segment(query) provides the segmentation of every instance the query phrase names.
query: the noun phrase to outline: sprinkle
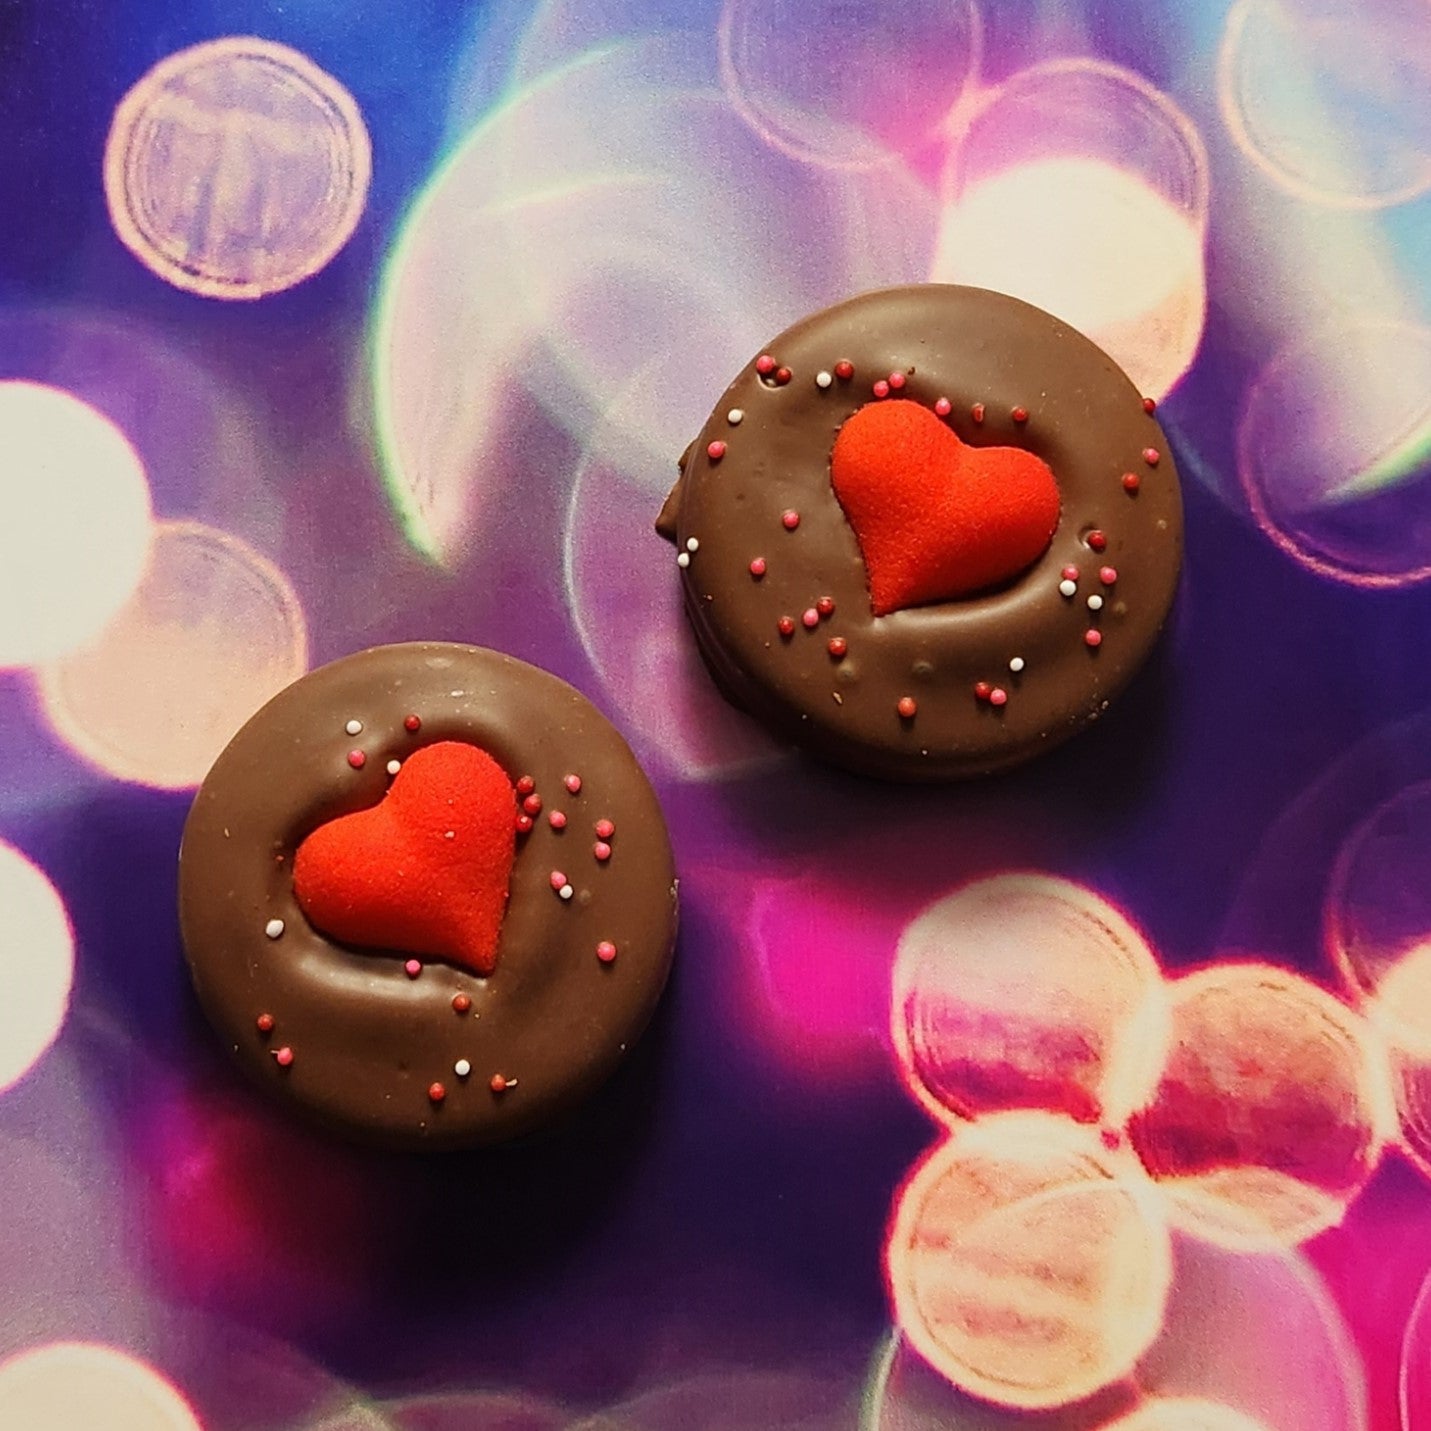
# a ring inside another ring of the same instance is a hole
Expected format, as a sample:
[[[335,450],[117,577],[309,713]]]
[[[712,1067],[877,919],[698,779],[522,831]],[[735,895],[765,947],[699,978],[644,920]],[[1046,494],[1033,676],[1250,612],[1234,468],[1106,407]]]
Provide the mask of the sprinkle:
[[[745,415],[743,410],[737,407],[729,410],[727,414],[727,421],[732,426],[739,426],[743,420]]]
[[[493,1093],[499,1094],[505,1091],[515,1080],[509,1082],[501,1073],[496,1073],[490,1078],[489,1087]]]
[[[1105,566],[1100,569],[1099,576],[1101,582],[1105,585],[1110,586],[1116,583],[1118,576],[1117,570],[1111,566]]]
[[[568,901],[572,899],[574,895],[574,888],[569,884],[564,884],[557,892],[563,901]]]
[[[906,380],[906,375],[901,372],[892,372],[889,377],[888,381],[890,389],[899,390],[905,386]]]
[[[995,707],[1002,707],[1007,703],[1008,697],[1007,693],[1003,688],[995,687],[991,691],[989,697],[990,704]]]
[[[801,620],[806,629],[813,629],[818,625],[820,618],[818,610],[813,607],[806,609],[802,614]]]
[[[1077,588],[1075,582],[1070,579],[1064,579],[1059,584],[1059,590],[1062,595],[1067,598],[1073,597],[1076,593]]]
[[[1142,455],[1144,462],[1151,467],[1156,467],[1160,460],[1160,454],[1158,450],[1149,446],[1143,450]]]
[[[582,788],[582,781],[579,775],[573,773],[566,775],[563,779],[563,783],[568,792],[574,795],[579,794]]]
[[[719,462],[727,452],[727,445],[724,441],[716,440],[709,443],[706,449],[708,458],[713,462]]]
[[[687,569],[690,565],[690,553],[683,551],[677,555],[676,560],[677,565],[682,569]]]
[[[791,370],[787,367],[782,366],[776,370],[774,377],[777,384],[783,386],[790,382],[793,375]]]
[[[1089,609],[1096,612],[1102,609],[1104,601],[1102,596],[1096,593],[1091,595],[1087,598],[1087,605]]]
[[[540,813],[543,807],[542,798],[536,792],[526,796],[522,803],[524,812],[534,817]]]
[[[1105,550],[1107,543],[1106,535],[1100,530],[1094,529],[1087,534],[1086,541],[1090,549],[1096,552],[1101,552]]]
[[[1087,646],[1091,648],[1096,648],[1101,644],[1102,638],[1102,634],[1098,629],[1090,628],[1085,633],[1084,641]]]
[[[549,813],[548,819],[551,828],[559,831],[565,828],[567,821],[566,815],[561,810],[554,810]]]
[[[609,840],[614,836],[615,830],[614,823],[608,819],[601,819],[594,825],[594,832],[600,839]]]
[[[1029,413],[1023,406],[1015,406],[1011,412],[1011,417],[1014,422],[1018,424],[1022,424],[1027,422],[1029,418]]]
[[[989,682],[980,681],[975,683],[973,690],[976,700],[987,701],[992,693],[992,687]]]
[[[363,724],[360,720],[354,719],[350,719],[345,726],[345,731],[348,735],[353,736],[360,734],[363,729]]]
[[[396,776],[399,772],[401,768],[401,761],[395,758],[389,760],[386,765],[386,773],[390,776]]]
[[[756,371],[763,376],[772,373],[776,367],[776,362],[772,355],[767,353],[759,356],[755,364]]]
[[[778,619],[777,628],[782,637],[787,638],[793,636],[795,629],[795,622],[789,615],[783,615]]]
[[[766,573],[767,567],[767,563],[763,557],[756,557],[749,563],[749,570],[753,579],[759,580]]]
[[[1142,401],[1143,410],[1150,415],[1156,410],[1157,405],[1156,400],[1150,397],[1145,397]]]
[[[888,396],[890,389],[889,383],[885,380],[881,379],[876,381],[872,386],[872,392],[876,398],[882,399]]]
[[[852,362],[846,359],[842,359],[835,364],[835,375],[842,380],[847,381],[853,377],[855,371]]]
[[[1140,480],[1137,474],[1129,472],[1124,474],[1122,478],[1122,485],[1126,492],[1133,494],[1139,490],[1140,484]]]
[[[433,1082],[427,1090],[429,1099],[434,1105],[439,1104],[444,1101],[446,1094],[445,1086],[440,1082]]]
[[[1061,575],[1063,579],[1076,581],[1079,577],[1080,573],[1078,567],[1074,565],[1067,565],[1062,570]]]
[[[454,1064],[454,1073],[458,1078],[465,1079],[471,1074],[471,1064],[469,1060],[465,1058],[460,1058]]]
[[[832,615],[835,609],[835,603],[833,598],[829,596],[821,596],[816,603],[816,609],[821,617],[826,618]]]
[[[515,788],[519,795],[524,796],[531,794],[535,789],[535,780],[529,775],[523,775],[517,780]]]
[[[404,965],[404,969],[409,978],[415,979],[420,975],[422,968],[420,961],[415,958],[409,958]]]
[[[945,397],[939,397],[934,404],[934,410],[937,415],[941,417],[945,417],[949,415],[952,410],[952,405],[949,399]]]
[[[606,862],[611,858],[612,848],[610,844],[603,840],[598,840],[593,846],[593,855],[598,862]]]
[[[822,390],[830,388],[833,382],[833,376],[829,371],[822,370],[816,374],[815,381],[816,386]]]
[[[782,524],[787,531],[793,531],[797,529],[801,520],[798,511],[791,509],[787,509],[782,515]]]
[[[266,1012],[259,1015],[256,1020],[256,1028],[262,1033],[266,1034],[271,1032],[275,1026],[275,1020],[272,1014]]]
[[[271,940],[277,940],[282,936],[285,930],[285,922],[279,918],[272,918],[265,924],[265,934]]]
[[[452,1000],[452,1009],[459,1014],[464,1014],[470,1010],[471,1006],[471,997],[464,993],[457,993]]]
[[[273,1051],[272,1055],[279,1066],[285,1068],[291,1066],[294,1060],[294,1053],[290,1046],[285,1046]]]
[[[596,955],[602,963],[609,964],[615,960],[617,952],[615,944],[609,941],[603,940],[596,945]]]
[[[982,424],[985,418],[986,409],[984,403],[974,403],[971,409],[971,417],[975,424]]]
[[[1015,656],[1010,659],[1008,665],[1011,673],[1018,674],[1022,672],[1025,668],[1025,660],[1020,656]]]
[[[354,750],[349,752],[347,759],[348,764],[355,770],[360,769],[366,764],[366,756],[364,752],[360,750]]]
[[[699,549],[699,540],[694,537],[689,537],[685,544],[687,551],[693,554]]]
[[[898,715],[905,720],[912,720],[917,712],[917,703],[911,696],[904,696],[899,699],[896,707]]]
[[[564,873],[558,870],[554,870],[550,873],[549,880],[552,890],[559,891],[568,883],[567,878]]]
[[[412,732],[417,732],[421,727],[421,720],[419,716],[415,714],[408,714],[404,720],[404,726],[407,731]]]
[[[827,644],[827,650],[830,656],[836,660],[843,659],[847,652],[848,647],[846,638],[840,637],[832,637]]]
[[[532,817],[524,813],[520,813],[517,817],[516,822],[516,828],[519,833],[525,834],[530,833],[534,827],[534,823]]]

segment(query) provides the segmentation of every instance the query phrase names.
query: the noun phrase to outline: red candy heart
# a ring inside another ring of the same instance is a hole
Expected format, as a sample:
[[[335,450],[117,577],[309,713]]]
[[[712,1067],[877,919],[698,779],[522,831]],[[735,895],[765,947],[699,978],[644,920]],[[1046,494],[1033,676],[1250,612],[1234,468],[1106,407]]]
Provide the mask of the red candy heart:
[[[314,927],[340,942],[444,959],[488,976],[493,971],[515,853],[516,797],[509,777],[489,754],[470,744],[442,741],[409,755],[380,804],[322,825],[301,842],[294,859],[294,894]]]
[[[873,612],[882,616],[907,607],[953,599],[1005,582],[1026,568],[1045,551],[1058,524],[1061,498],[1051,469],[1033,453],[1012,447],[975,448],[966,444],[930,410],[911,400],[869,402],[843,423],[833,447],[831,473],[833,489],[855,533],[865,563]]]

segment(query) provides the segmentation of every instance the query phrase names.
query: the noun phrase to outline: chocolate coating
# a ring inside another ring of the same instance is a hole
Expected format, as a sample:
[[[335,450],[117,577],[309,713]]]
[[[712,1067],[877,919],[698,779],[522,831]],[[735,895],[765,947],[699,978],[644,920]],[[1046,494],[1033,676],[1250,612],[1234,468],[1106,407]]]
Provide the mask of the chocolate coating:
[[[571,1107],[613,1072],[649,1020],[667,978],[676,931],[676,881],[666,828],[652,788],[620,735],[581,694],[549,674],[499,653],[462,645],[415,643],[368,650],[322,667],[279,693],[236,734],[200,788],[185,827],[180,857],[179,903],[182,934],[196,990],[206,1014],[247,1071],[280,1099],[329,1128],[365,1142],[401,1147],[456,1146],[495,1141],[528,1132]],[[489,752],[512,777],[533,776],[545,810],[518,844],[494,973],[487,980],[446,963],[425,960],[416,979],[404,972],[404,955],[343,947],[313,929],[293,897],[292,857],[302,839],[320,824],[379,802],[391,781],[385,766],[426,744],[468,740]],[[606,818],[615,824],[609,861],[594,858],[594,824]],[[563,870],[576,893],[565,901],[551,887],[551,871]],[[616,944],[615,961],[603,964],[595,952],[602,940]],[[561,832],[547,823],[553,808],[568,816]],[[498,1094],[489,1086],[494,1073],[514,1084]],[[367,755],[360,770],[347,763],[352,749]],[[276,940],[264,932],[274,918],[285,924]],[[581,777],[579,794],[565,789],[567,774]],[[465,1014],[452,1007],[459,993],[472,1001]],[[294,1052],[287,1068],[274,1055],[281,1047]],[[440,1104],[428,1097],[434,1082],[446,1090]],[[453,1071],[462,1058],[472,1065],[465,1079]],[[422,720],[416,733],[403,726],[410,713]],[[359,735],[344,732],[349,719],[363,722]],[[274,1022],[267,1034],[256,1023],[266,1013]]]
[[[682,473],[656,524],[682,551],[691,537],[699,544],[681,573],[686,611],[707,666],[726,697],[783,735],[836,764],[888,779],[923,780],[969,777],[1015,765],[1059,743],[1098,717],[1146,659],[1168,615],[1182,562],[1182,512],[1177,473],[1162,430],[1127,377],[1102,350],[1063,322],[1021,301],[988,291],[951,285],[920,285],[869,293],[815,314],[778,336],[765,350],[792,375],[783,385],[750,364],[734,381],[681,461]],[[1059,485],[1062,516],[1049,548],[1033,566],[1000,590],[875,617],[858,543],[830,484],[831,450],[840,427],[893,372],[906,376],[898,396],[933,407],[943,397],[953,406],[946,422],[970,446],[1021,446],[1048,462]],[[823,596],[834,599],[834,614],[807,631],[799,618]],[[974,695],[980,681],[1008,693],[1001,707]],[[1059,594],[1065,566],[1080,568],[1076,595]],[[816,385],[844,359],[853,364],[854,377]],[[826,647],[831,637],[845,638],[848,654],[836,661]],[[1095,529],[1107,537],[1104,551],[1091,550],[1085,538]],[[897,713],[905,696],[916,702],[913,719]],[[777,631],[781,616],[795,618],[793,636]],[[1118,573],[1111,587],[1098,579],[1105,565]],[[781,514],[794,510],[800,524],[787,531]],[[760,580],[750,574],[755,557],[767,563]],[[707,454],[712,441],[726,444],[718,460]]]

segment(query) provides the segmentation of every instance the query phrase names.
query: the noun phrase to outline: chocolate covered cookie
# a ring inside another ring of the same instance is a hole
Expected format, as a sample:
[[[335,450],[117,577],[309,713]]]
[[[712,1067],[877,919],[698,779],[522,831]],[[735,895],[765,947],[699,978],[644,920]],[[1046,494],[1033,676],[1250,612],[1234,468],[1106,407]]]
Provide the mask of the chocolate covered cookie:
[[[680,464],[681,476],[658,517],[657,531],[675,543],[687,614],[705,662],[726,697],[778,733],[849,769],[896,780],[949,779],[997,771],[1048,750],[1098,717],[1145,660],[1169,614],[1181,562],[1182,512],[1176,469],[1153,409],[1104,351],[1053,316],[1008,296],[961,286],[921,285],[870,293],[815,314],[778,337],[734,381]]]
[[[493,651],[426,642],[371,649],[316,670],[273,698],[234,738],[203,782],[185,826],[180,858],[180,924],[194,984],[206,1014],[245,1068],[278,1098],[341,1134],[388,1146],[437,1147],[496,1141],[530,1131],[573,1106],[613,1071],[646,1026],[667,978],[676,927],[676,883],[666,827],[650,785],[619,734],[581,694],[543,671]]]

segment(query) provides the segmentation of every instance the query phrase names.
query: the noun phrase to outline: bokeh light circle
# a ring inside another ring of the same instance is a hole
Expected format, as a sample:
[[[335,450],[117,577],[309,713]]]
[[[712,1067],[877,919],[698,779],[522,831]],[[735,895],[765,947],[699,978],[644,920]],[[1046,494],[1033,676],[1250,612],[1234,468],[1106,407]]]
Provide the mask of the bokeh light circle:
[[[200,1423],[181,1395],[153,1368],[113,1348],[99,1344],[57,1343],[29,1349],[0,1363],[0,1423],[9,1431],[57,1431],[61,1428],[92,1428],[96,1431],[201,1431]]]
[[[731,104],[761,138],[786,155],[815,164],[854,169],[872,167],[918,148],[943,124],[979,73],[983,28],[974,0],[911,0],[856,19],[843,0],[724,0],[716,36],[721,80]]]
[[[1264,1424],[1220,1403],[1197,1398],[1154,1398],[1129,1415],[1107,1424],[1106,1431],[1270,1431]]]
[[[1089,336],[1114,357],[1145,394],[1160,399],[1190,366],[1200,344],[1207,304],[1203,246],[1208,210],[1208,158],[1197,128],[1172,100],[1132,71],[1092,59],[1055,61],[1029,68],[983,96],[951,155],[945,182],[947,205],[928,277],[935,281],[966,283],[1009,293],[1053,313]]]
[[[1426,579],[1431,569],[1431,329],[1398,322],[1354,320],[1302,337],[1275,356],[1249,389],[1237,431],[1238,474],[1258,525],[1281,549],[1314,572],[1353,584],[1374,587],[1398,586]]]
[[[142,463],[125,436],[112,423],[81,400],[60,389],[23,381],[0,381],[0,449],[4,454],[5,511],[0,527],[0,668],[25,666],[60,656],[91,638],[124,603],[141,577],[150,540],[150,495]]]
[[[1410,6],[1390,0],[1237,0],[1228,12],[1218,63],[1218,98],[1224,123],[1241,153],[1266,177],[1297,198],[1344,208],[1378,208],[1411,200],[1431,188],[1431,15],[1424,5]]]
[[[320,271],[349,240],[363,211],[371,174],[371,143],[360,111],[347,89],[300,52],[263,38],[227,37],[187,48],[160,61],[132,87],[116,110],[105,149],[104,182],[110,217],[118,236],[145,266],[178,288],[214,298],[255,299],[290,287]]]
[[[1105,1147],[1096,1133],[1057,1115],[1023,1112],[996,1115],[961,1128],[923,1159],[897,1196],[885,1260],[897,1324],[918,1352],[953,1385],[996,1404],[1028,1410],[1059,1406],[1085,1398],[1129,1372],[1160,1330],[1172,1274],[1170,1243],[1159,1205],[1135,1160]]]
[[[1301,976],[1260,963],[1222,963],[1183,977],[1170,984],[1172,1035],[1158,1088],[1150,1103],[1132,1116],[1127,1129],[1140,1158],[1167,1195],[1181,1227],[1229,1247],[1292,1245],[1338,1223],[1377,1165],[1393,1119],[1385,1048],[1360,1016]]]
[[[39,670],[38,685],[43,711],[58,735],[89,763],[120,778],[164,788],[184,788],[198,783],[229,739],[256,709],[307,669],[308,641],[303,610],[286,576],[266,558],[231,535],[197,522],[159,523],[148,569],[135,595],[91,645]]]
[[[1080,1121],[1119,1124],[1153,1090],[1163,1058],[1167,1027],[1163,980],[1152,952],[1138,931],[1095,893],[1064,880],[1035,874],[1006,874],[976,882],[936,903],[911,923],[900,940],[893,976],[892,1024],[895,1049],[908,1085],[922,1105],[942,1121],[1018,1107],[1056,1109]]]
[[[46,876],[15,849],[0,841],[0,909],[4,915],[0,928],[0,1092],[10,1087],[25,1075],[56,1039],[67,1013],[74,968],[73,935],[64,905]]]

